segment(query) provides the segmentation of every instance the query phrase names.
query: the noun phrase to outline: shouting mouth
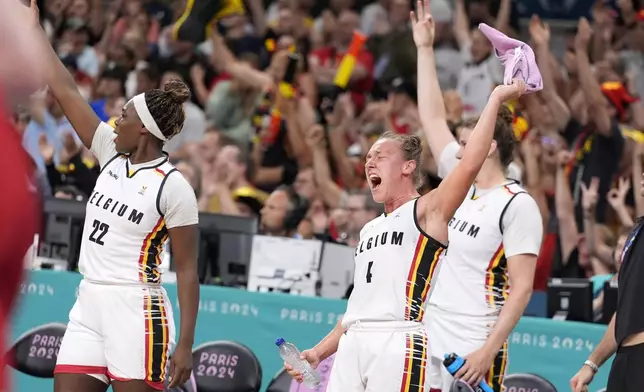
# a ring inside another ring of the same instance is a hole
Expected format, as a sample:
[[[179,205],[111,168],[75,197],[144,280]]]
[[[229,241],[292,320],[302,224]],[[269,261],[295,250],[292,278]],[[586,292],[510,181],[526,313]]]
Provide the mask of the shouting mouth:
[[[376,174],[373,174],[369,175],[369,180],[372,190],[376,190],[381,184],[382,183],[382,179],[377,175]]]

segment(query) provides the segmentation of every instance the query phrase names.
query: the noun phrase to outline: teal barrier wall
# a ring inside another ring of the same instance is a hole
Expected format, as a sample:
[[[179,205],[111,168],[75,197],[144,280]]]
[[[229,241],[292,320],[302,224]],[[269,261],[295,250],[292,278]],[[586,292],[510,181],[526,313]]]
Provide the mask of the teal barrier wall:
[[[257,356],[263,368],[262,391],[282,366],[273,341],[281,335],[303,349],[311,346],[328,333],[341,316],[345,308],[345,301],[270,293],[254,293],[236,289],[207,286],[202,286],[199,316],[196,333],[195,346],[212,340],[233,340],[248,346]],[[510,338],[510,352],[509,373],[532,373],[540,375],[554,384],[559,391],[569,391],[568,382],[602,337],[606,327],[596,325],[527,317],[522,319]],[[23,286],[20,308],[14,320],[13,336],[14,340],[27,331],[44,324],[55,322],[67,323],[69,311],[74,303],[80,276],[74,273],[45,271],[34,271]],[[54,389],[52,379],[40,379],[15,372],[14,390],[19,392],[50,391]],[[598,375],[590,391],[598,391],[606,386],[608,364]],[[178,321],[176,285],[166,285],[175,308],[176,323]]]

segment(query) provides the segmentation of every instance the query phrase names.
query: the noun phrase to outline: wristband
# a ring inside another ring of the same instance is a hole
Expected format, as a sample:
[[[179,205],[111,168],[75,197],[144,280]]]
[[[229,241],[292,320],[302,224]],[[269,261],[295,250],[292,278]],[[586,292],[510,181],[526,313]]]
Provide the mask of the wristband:
[[[598,366],[593,362],[589,360],[586,360],[584,363],[584,365],[589,367],[593,372],[593,373],[597,373],[599,370]]]

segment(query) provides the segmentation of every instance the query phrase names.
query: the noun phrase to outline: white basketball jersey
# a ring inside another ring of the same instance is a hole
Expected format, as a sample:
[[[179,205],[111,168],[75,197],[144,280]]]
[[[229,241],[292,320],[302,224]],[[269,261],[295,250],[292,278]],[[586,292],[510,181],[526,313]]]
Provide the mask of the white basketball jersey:
[[[475,316],[494,316],[498,314],[508,295],[509,289],[509,281],[507,271],[507,261],[504,254],[502,224],[503,215],[514,196],[526,192],[516,183],[510,183],[489,191],[479,197],[471,192],[458,209],[449,223],[449,249],[442,255],[439,270],[435,277],[434,288],[429,304],[450,312]]]
[[[416,204],[417,198],[406,203],[388,215],[382,215],[368,223],[363,229],[355,253],[355,266],[354,285],[342,323],[345,327],[357,321],[421,321],[430,291],[431,278],[436,268],[439,258],[445,247],[434,239],[422,233],[416,217]]]
[[[159,207],[160,193],[169,174],[176,170],[166,159],[155,165],[131,171],[126,155],[117,155],[104,165],[86,207],[86,215],[80,252],[79,269],[82,275],[89,280],[107,283],[126,284],[131,283],[161,284],[160,257],[162,247],[168,236],[168,230]]]

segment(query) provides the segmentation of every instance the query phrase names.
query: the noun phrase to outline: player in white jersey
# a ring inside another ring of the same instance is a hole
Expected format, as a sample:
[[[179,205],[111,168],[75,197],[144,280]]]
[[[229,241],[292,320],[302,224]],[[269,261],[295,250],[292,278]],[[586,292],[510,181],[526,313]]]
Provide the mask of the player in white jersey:
[[[445,354],[454,352],[467,358],[467,364],[455,375],[470,383],[477,384],[484,378],[494,391],[501,391],[503,378],[507,364],[507,338],[523,313],[531,295],[537,256],[541,245],[543,227],[540,213],[535,201],[519,184],[506,178],[506,170],[513,158],[515,141],[512,126],[512,114],[503,107],[496,122],[493,141],[487,145],[489,153],[468,195],[449,222],[449,250],[442,255],[425,318],[430,344],[429,378],[432,391],[449,391],[453,380],[442,364]],[[419,106],[421,121],[433,155],[438,161],[439,177],[448,178],[458,167],[458,160],[474,141],[473,127],[478,126],[476,120],[469,120],[461,126],[459,143],[454,139],[447,125],[443,100],[439,92],[433,50],[433,29],[431,17],[427,16],[426,20],[414,25],[414,37],[418,50]]]
[[[196,198],[191,186],[168,162],[167,156],[162,150],[164,142],[180,132],[185,118],[183,103],[191,96],[188,87],[177,79],[166,83],[163,90],[155,89],[136,96],[125,105],[114,129],[99,119],[77,90],[74,80],[50,46],[45,54],[48,71],[47,83],[84,145],[91,149],[99,161],[101,173],[87,203],[79,265],[83,278],[58,355],[54,378],[54,392],[104,392],[110,383],[115,392],[142,392],[163,390],[169,353],[175,348],[175,330],[171,305],[161,283],[159,255],[164,241],[171,239],[172,258],[177,268],[178,293],[181,310],[181,332],[172,357],[171,385],[183,384],[189,377],[192,369],[192,348],[198,304],[198,279],[196,271],[196,249],[198,214]]]
[[[417,194],[421,149],[420,139],[416,136],[401,135],[386,131],[371,148],[366,157],[365,171],[374,200],[385,205],[385,214],[366,224],[362,230],[355,254],[354,286],[342,321],[315,347],[302,353],[303,357],[315,366],[320,362],[337,351],[326,392],[425,391],[428,384],[426,373],[428,341],[422,320],[426,302],[432,289],[430,283],[440,255],[446,249],[448,224],[455,210],[462,202],[487,155],[492,138],[498,109],[505,100],[521,96],[526,86],[518,81],[511,85],[498,87],[492,95],[459,163],[435,190],[423,196]],[[301,380],[300,374],[285,363],[287,369],[296,380]]]

